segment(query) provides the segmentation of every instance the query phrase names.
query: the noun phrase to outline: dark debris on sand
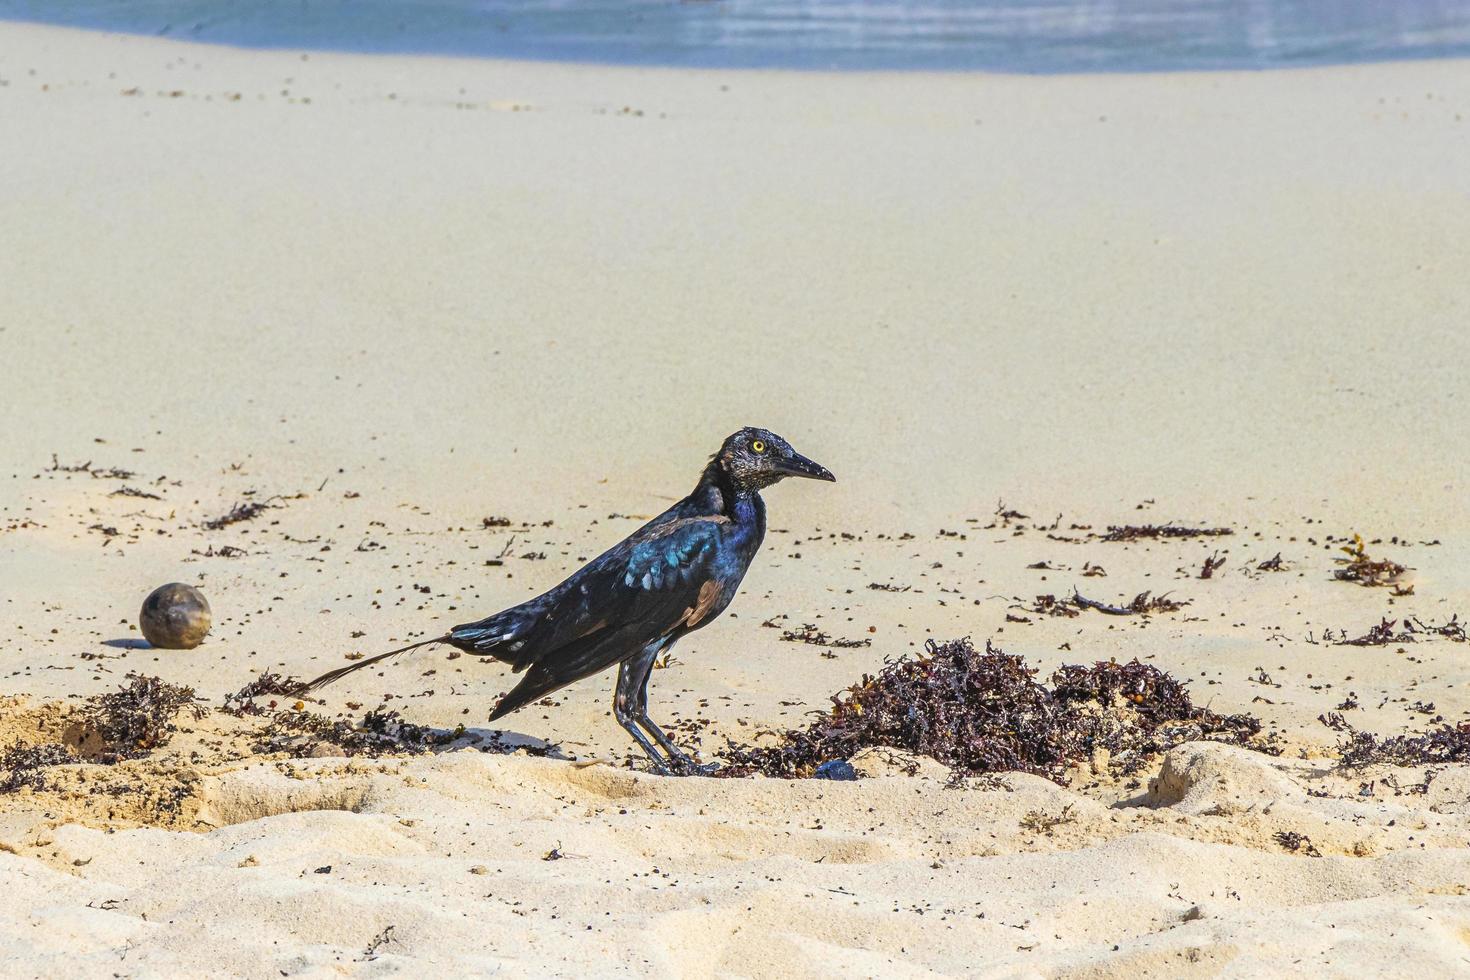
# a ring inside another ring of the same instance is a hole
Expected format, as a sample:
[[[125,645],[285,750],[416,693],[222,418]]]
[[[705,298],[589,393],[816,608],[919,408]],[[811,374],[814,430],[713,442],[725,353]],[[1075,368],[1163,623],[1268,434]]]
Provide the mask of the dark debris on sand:
[[[1050,676],[1050,686],[1037,682],[1036,673],[1021,657],[1006,654],[988,643],[982,651],[965,639],[940,644],[930,640],[923,655],[891,661],[876,677],[865,675],[861,682],[832,698],[833,707],[804,728],[779,731],[776,746],[728,746],[722,777],[760,774],[783,778],[809,777],[824,763],[847,758],[869,747],[886,747],[929,756],[952,768],[956,777],[1014,771],[1033,773],[1066,784],[1066,770],[1106,749],[1112,765],[1124,773],[1136,771],[1148,757],[1187,740],[1206,738],[1247,745],[1261,732],[1261,722],[1247,715],[1223,716],[1193,705],[1182,683],[1153,667],[1136,662],[1065,666]]]
[[[131,673],[126,676],[130,683],[118,691],[89,698],[83,713],[87,728],[103,740],[107,746],[102,761],[110,762],[139,757],[167,744],[178,729],[175,722],[179,714],[187,708],[197,720],[206,714],[193,688],[167,683],[158,678]]]
[[[58,743],[47,743],[33,745],[23,742],[17,742],[0,752],[0,793],[13,792],[25,787],[41,792],[45,787],[45,771],[54,766],[78,761],[67,747]]]
[[[234,524],[252,520],[268,509],[279,509],[283,504],[276,502],[290,499],[279,495],[261,500],[238,503],[227,513],[219,517],[204,521],[201,525],[206,530],[217,531]]]
[[[1345,632],[1334,641],[1335,645],[1376,646],[1412,643],[1422,638],[1437,637],[1455,642],[1467,642],[1466,626],[1460,622],[1456,613],[1448,622],[1438,625],[1427,624],[1416,618],[1410,617],[1400,620],[1383,618],[1380,623],[1358,637],[1348,638]]]
[[[1354,534],[1351,544],[1340,548],[1346,555],[1335,559],[1341,566],[1332,573],[1335,580],[1352,582],[1368,587],[1392,585],[1407,570],[1405,566],[1389,560],[1371,558],[1366,551],[1366,546],[1360,535]]]
[[[285,676],[272,672],[265,672],[236,692],[226,696],[221,710],[236,717],[261,716],[271,713],[277,706],[277,701],[272,700],[263,706],[256,703],[256,698],[273,697],[289,698],[295,702],[304,683],[294,676]]]
[[[1273,835],[1273,840],[1286,851],[1293,853],[1300,853],[1306,856],[1319,858],[1323,856],[1308,836],[1295,831],[1287,831],[1283,830]]]
[[[1134,526],[1136,525],[1109,526],[1106,533],[1100,539],[1106,542],[1125,542],[1166,538],[1187,538],[1225,536],[1234,534],[1234,529],[1226,527],[1187,527],[1171,524]]]
[[[283,753],[296,757],[307,757],[325,752],[347,756],[377,756],[396,753],[419,754],[453,742],[464,734],[463,728],[445,731],[404,721],[397,712],[379,708],[368,712],[357,722],[341,718],[335,719],[307,710],[302,697],[302,682],[296,677],[265,672],[233,694],[226,696],[222,710],[237,717],[261,717],[267,719],[264,727],[254,733],[253,751],[264,753]]]
[[[1135,596],[1128,605],[1124,606],[1105,603],[1089,599],[1075,592],[1071,600],[1078,608],[1095,610],[1110,615],[1149,615],[1154,613],[1178,611],[1188,604],[1188,600],[1176,600],[1168,598],[1168,593],[1153,598],[1150,591],[1145,591]]]
[[[1380,764],[1415,766],[1470,762],[1470,722],[1441,726],[1419,735],[1398,735],[1385,737],[1353,728],[1335,711],[1318,719],[1332,729],[1347,732],[1346,741],[1339,745],[1340,765],[1345,768],[1357,768]]]
[[[858,648],[870,646],[872,641],[868,638],[854,639],[835,637],[820,629],[814,624],[805,624],[797,629],[783,631],[779,639],[786,642],[796,642],[833,648]]]
[[[46,472],[75,473],[85,473],[96,479],[108,479],[125,480],[132,479],[138,475],[133,471],[115,467],[94,468],[90,460],[79,464],[61,464],[56,453],[51,454],[52,463]]]
[[[366,713],[359,722],[329,718],[306,710],[288,710],[275,713],[256,739],[254,750],[263,753],[283,753],[300,758],[318,755],[323,748],[331,755],[375,757],[390,754],[421,754],[451,743],[463,735],[463,728],[445,731],[404,721],[397,712],[379,708]]]
[[[1165,594],[1154,597],[1150,591],[1139,593],[1126,605],[1111,604],[1088,598],[1075,591],[1071,597],[1059,599],[1053,594],[1038,595],[1030,611],[1040,614],[1054,616],[1076,617],[1083,610],[1093,610],[1104,614],[1119,616],[1146,615],[1178,611],[1188,604],[1190,600],[1174,600]]]
[[[125,760],[139,758],[167,745],[178,730],[177,717],[187,709],[197,720],[207,713],[192,688],[166,683],[159,678],[129,673],[127,685],[115,691],[87,698],[80,710],[81,740],[96,745],[80,754],[67,745],[53,742],[34,745],[19,741],[0,751],[0,794],[28,787],[38,792],[46,788],[45,771],[55,766],[85,761],[111,765]]]

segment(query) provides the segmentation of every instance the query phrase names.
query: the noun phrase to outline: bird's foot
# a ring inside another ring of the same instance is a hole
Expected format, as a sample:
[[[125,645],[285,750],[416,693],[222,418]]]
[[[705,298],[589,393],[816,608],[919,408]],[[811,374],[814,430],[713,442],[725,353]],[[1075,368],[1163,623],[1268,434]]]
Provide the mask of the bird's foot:
[[[717,763],[698,763],[685,754],[681,753],[670,760],[670,764],[674,774],[685,776],[711,776],[722,767]]]
[[[660,776],[680,777],[687,776],[711,776],[722,767],[717,763],[698,763],[684,753],[671,754],[667,760],[657,759],[650,755],[647,761],[647,771]]]

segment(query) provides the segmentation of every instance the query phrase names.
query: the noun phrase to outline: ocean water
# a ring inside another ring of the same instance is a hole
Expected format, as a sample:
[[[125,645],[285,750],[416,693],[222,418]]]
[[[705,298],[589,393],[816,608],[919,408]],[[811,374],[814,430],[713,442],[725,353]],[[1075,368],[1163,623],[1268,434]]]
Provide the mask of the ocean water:
[[[0,18],[254,47],[415,53],[652,65],[826,69],[976,69],[1028,73],[1249,69],[1470,55],[1470,0],[544,0],[537,2],[506,0],[0,0]]]

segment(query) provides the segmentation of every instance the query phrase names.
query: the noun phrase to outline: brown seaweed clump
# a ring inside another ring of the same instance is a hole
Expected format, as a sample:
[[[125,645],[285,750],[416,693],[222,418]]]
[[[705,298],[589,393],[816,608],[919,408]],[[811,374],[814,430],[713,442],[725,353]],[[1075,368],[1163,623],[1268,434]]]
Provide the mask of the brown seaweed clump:
[[[0,795],[26,788],[39,792],[49,788],[48,771],[57,766],[86,762],[110,766],[123,761],[140,758],[167,745],[178,730],[177,717],[188,709],[196,719],[206,714],[192,688],[169,684],[156,677],[128,674],[129,684],[115,691],[87,698],[81,706],[66,710],[63,741],[19,740],[0,750]]]
[[[107,748],[102,761],[113,762],[123,759],[140,757],[151,750],[166,745],[177,731],[176,718],[185,709],[190,710],[196,719],[203,717],[207,710],[200,703],[193,688],[166,683],[159,678],[131,673],[126,676],[131,683],[117,691],[89,698],[84,715],[86,726],[106,743]]]
[[[784,778],[808,778],[824,763],[847,759],[868,747],[887,747],[929,756],[954,769],[956,776],[1015,771],[1028,772],[1066,784],[1066,770],[1105,751],[1122,772],[1136,771],[1147,757],[1187,740],[1206,738],[1245,744],[1261,731],[1260,721],[1247,715],[1223,716],[1193,705],[1182,683],[1154,667],[1139,662],[1065,666],[1052,675],[1049,686],[1036,681],[1036,672],[1019,656],[1009,655],[987,643],[981,651],[964,638],[941,644],[929,640],[924,655],[891,661],[876,677],[865,675],[860,683],[832,698],[833,707],[803,728],[779,732],[776,746],[728,746],[722,776],[761,774]]]
[[[277,706],[277,700],[269,700],[264,707],[256,703],[256,698],[271,697],[289,698],[294,702],[300,695],[303,683],[293,676],[285,676],[272,672],[264,672],[235,693],[226,696],[221,710],[236,717],[261,716],[271,713]]]
[[[1406,570],[1405,566],[1390,560],[1372,558],[1366,551],[1365,543],[1360,535],[1354,534],[1352,544],[1340,548],[1347,556],[1334,559],[1343,567],[1334,570],[1333,575],[1336,580],[1354,582],[1368,587],[1394,584]]]
[[[1382,764],[1407,766],[1470,762],[1470,723],[1444,725],[1417,736],[1401,735],[1384,737],[1355,729],[1345,724],[1339,714],[1324,716],[1323,721],[1331,727],[1348,732],[1348,738],[1339,748],[1341,766],[1351,768]]]
[[[10,793],[27,786],[38,792],[46,786],[45,771],[51,767],[77,761],[67,747],[58,743],[43,743],[35,746],[24,742],[17,742],[0,751],[0,793]]]

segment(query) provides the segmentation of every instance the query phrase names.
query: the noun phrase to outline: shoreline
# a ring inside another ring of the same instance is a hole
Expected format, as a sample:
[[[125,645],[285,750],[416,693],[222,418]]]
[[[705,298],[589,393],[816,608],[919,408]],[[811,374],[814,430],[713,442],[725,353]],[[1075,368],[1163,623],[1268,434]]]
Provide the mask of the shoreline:
[[[1281,71],[1320,68],[1347,68],[1470,58],[1470,41],[1426,43],[1422,38],[1455,34],[1455,25],[1396,23],[1391,35],[1380,24],[1376,46],[1366,41],[1364,24],[1354,31],[1321,22],[1291,26],[1271,23],[1215,23],[1209,28],[1167,12],[1146,28],[1161,36],[1163,21],[1172,16],[1194,46],[1190,54],[1158,55],[1164,36],[1147,39],[1131,33],[1144,26],[1115,10],[1090,36],[1072,35],[1063,49],[1050,49],[1039,32],[1027,30],[993,9],[991,23],[947,21],[938,44],[919,27],[895,28],[891,22],[854,20],[848,26],[865,40],[853,48],[809,22],[779,20],[775,26],[744,10],[720,18],[719,24],[697,22],[700,13],[676,26],[642,16],[636,31],[607,30],[592,10],[561,12],[584,19],[584,30],[567,33],[564,25],[541,24],[518,29],[503,21],[491,32],[474,17],[527,16],[524,11],[484,10],[454,24],[455,11],[441,10],[416,25],[419,43],[405,42],[407,25],[400,22],[390,38],[374,35],[372,16],[340,22],[328,37],[236,23],[232,36],[216,37],[217,24],[202,20],[183,32],[170,20],[157,27],[111,23],[76,24],[36,19],[6,19],[3,24],[170,41],[251,51],[499,61],[607,68],[665,68],[688,71],[965,74],[1054,77]],[[763,44],[729,40],[728,35],[753,30],[799,37],[802,42],[781,47],[768,36]],[[1221,39],[1241,33],[1262,34],[1242,49]],[[1310,44],[1291,36],[1301,30],[1317,32]],[[919,22],[938,12],[915,7]],[[344,32],[355,37],[355,45],[342,45]]]

